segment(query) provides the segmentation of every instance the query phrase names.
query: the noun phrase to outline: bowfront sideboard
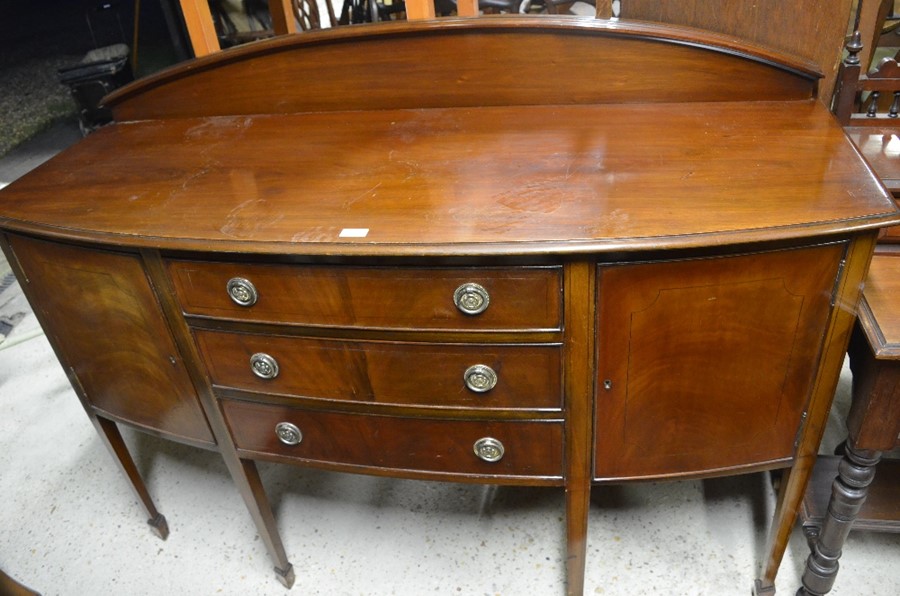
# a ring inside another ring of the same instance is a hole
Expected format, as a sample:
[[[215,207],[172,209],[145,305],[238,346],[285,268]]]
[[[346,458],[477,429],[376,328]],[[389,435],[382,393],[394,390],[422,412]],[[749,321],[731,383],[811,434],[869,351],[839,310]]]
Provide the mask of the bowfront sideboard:
[[[800,60],[689,29],[620,22],[504,17],[347,28],[257,43],[194,61],[137,82],[107,98],[116,121],[0,192],[0,241],[85,409],[125,472],[158,533],[168,533],[118,432],[118,423],[221,453],[286,586],[295,579],[254,462],[260,460],[387,476],[484,483],[559,486],[566,498],[568,593],[582,593],[591,485],[786,469],[757,592],[771,592],[822,433],[878,228],[900,222],[897,208],[816,96],[817,72]]]

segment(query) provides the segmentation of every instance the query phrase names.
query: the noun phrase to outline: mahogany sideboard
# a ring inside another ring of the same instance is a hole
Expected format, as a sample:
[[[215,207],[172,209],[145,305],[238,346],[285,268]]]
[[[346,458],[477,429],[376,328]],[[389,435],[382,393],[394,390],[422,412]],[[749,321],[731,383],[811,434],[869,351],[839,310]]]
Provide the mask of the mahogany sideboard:
[[[221,453],[286,586],[295,579],[254,462],[264,460],[370,474],[467,482],[560,486],[566,495],[568,593],[582,593],[591,484],[732,474],[786,468],[757,592],[771,592],[823,431],[878,228],[900,222],[897,208],[816,95],[818,71],[801,60],[697,30],[618,21],[503,17],[351,27],[260,42],[199,59],[121,89],[107,99],[116,121],[0,192],[1,244],[90,418],[124,470],[157,531],[168,533],[118,432],[118,423]]]

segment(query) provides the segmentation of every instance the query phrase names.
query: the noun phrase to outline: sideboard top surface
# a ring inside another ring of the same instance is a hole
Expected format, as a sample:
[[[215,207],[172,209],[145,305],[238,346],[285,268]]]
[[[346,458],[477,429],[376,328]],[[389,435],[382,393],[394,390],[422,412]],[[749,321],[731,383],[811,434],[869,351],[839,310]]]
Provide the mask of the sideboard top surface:
[[[117,120],[0,192],[0,228],[75,240],[176,250],[352,256],[520,255],[702,247],[717,244],[821,237],[900,222],[897,208],[828,111],[814,99],[818,73],[802,61],[728,38],[685,28],[617,21],[506,18],[456,19],[347,28],[279,38],[188,62],[123,88],[106,99]]]
[[[899,221],[896,207],[826,109],[814,101],[461,108],[198,118],[120,123],[101,130],[0,192],[0,227],[66,238],[172,249],[354,255],[521,254],[693,247],[718,243],[786,239],[855,230]],[[345,237],[350,230],[368,230],[363,237]]]

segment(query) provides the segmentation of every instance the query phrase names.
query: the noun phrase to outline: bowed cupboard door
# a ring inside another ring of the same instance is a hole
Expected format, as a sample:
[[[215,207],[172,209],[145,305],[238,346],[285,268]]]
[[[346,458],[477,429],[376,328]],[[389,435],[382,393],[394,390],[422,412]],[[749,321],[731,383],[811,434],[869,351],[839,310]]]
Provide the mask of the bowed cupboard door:
[[[804,248],[709,258],[604,266],[598,270],[598,322],[594,477],[595,481],[723,473],[744,467],[773,466],[790,460],[812,389],[845,245],[837,243]]]
[[[10,234],[7,238],[12,255],[23,273],[23,288],[41,324],[87,408],[99,416],[139,427],[185,443],[211,447],[215,442],[201,406],[139,255],[45,241]]]

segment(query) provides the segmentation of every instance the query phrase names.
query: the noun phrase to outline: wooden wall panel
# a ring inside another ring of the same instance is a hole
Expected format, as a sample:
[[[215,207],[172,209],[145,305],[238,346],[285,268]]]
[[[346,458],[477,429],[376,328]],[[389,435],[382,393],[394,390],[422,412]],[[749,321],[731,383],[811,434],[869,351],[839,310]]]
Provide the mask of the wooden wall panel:
[[[825,75],[820,88],[820,97],[828,106],[833,91],[836,74],[849,21],[852,0],[790,0],[756,0],[752,2],[724,2],[716,0],[621,0],[621,18],[653,21],[690,26],[731,35],[750,42],[770,47],[812,60],[818,64]]]

